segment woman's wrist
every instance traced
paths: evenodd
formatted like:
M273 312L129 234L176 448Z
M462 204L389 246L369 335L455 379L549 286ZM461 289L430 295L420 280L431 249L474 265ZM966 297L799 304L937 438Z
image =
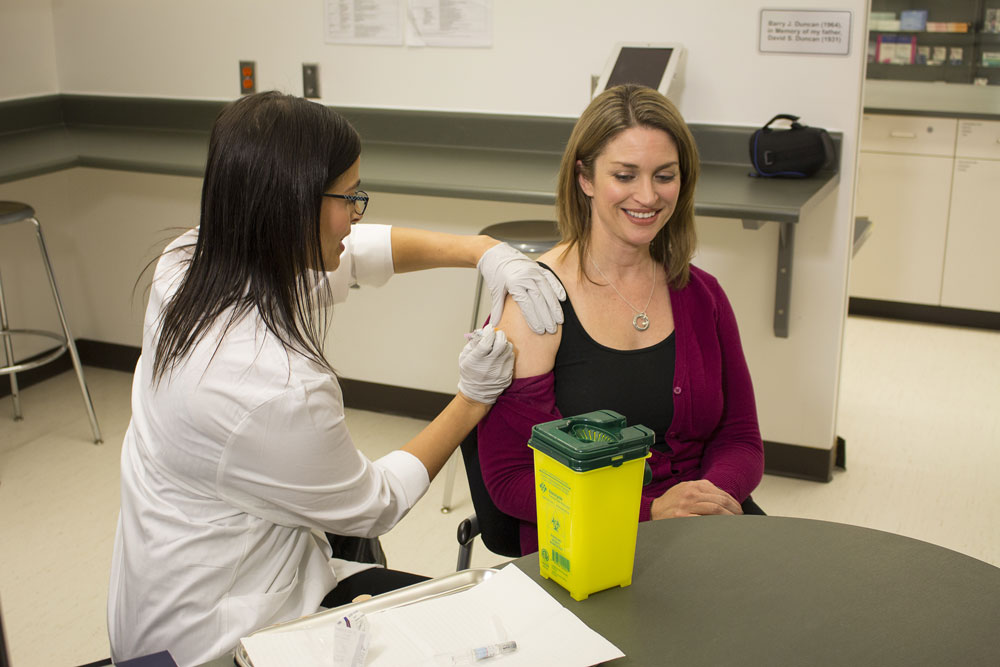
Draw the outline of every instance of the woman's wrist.
M487 414L492 407L492 404L488 404L477 401L465 395L462 391L458 391L456 395L462 404L468 409L474 412L480 412L483 417Z
M472 249L472 266L477 267L480 260L487 251L493 247L500 244L501 242L491 237L484 235L478 235L470 238Z

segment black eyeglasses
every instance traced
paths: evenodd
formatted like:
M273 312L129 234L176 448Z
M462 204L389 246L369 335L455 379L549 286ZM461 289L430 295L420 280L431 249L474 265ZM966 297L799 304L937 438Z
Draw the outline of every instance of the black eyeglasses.
M326 197L342 199L353 202L355 210L358 215L364 215L370 198L368 193L359 190L353 195L347 195L324 193L323 196Z

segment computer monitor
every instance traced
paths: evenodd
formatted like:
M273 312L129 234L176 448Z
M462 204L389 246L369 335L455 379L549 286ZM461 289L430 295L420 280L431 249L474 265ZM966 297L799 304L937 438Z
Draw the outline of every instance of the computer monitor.
M684 48L679 44L620 43L616 45L603 72L598 80L594 93L596 95L613 86L626 83L634 83L654 88L669 98L669 89L679 71L684 54Z

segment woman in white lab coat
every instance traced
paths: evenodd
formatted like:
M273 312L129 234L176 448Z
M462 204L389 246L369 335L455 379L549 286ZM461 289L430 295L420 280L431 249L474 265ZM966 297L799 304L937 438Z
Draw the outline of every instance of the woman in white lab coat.
M121 510L114 547L108 606L109 633L115 662L167 649L181 666L202 663L231 651L240 638L261 627L318 611L323 603L337 603L336 588L362 578L372 593L408 583L407 575L383 570L358 574L373 566L333 558L323 532L374 537L390 530L426 491L430 481L512 378L513 353L501 332L478 330L461 353L459 393L436 419L401 449L372 462L354 446L345 424L341 387L322 350L331 311L323 306L346 297L349 286L382 284L394 273L443 266L479 266L498 306L509 291L538 330L555 331L563 291L529 259L487 237L448 235L376 225L358 225L369 199L360 188L360 138L343 117L323 106L275 92L245 97L225 107L213 127L202 195L200 225L169 244L155 268L132 393L132 418L124 440L121 465ZM399 322L397 344L406 345L408 331L420 322Z

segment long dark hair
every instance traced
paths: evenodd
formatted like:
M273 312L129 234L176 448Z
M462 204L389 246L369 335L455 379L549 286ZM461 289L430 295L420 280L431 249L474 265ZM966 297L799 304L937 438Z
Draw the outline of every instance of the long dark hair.
M200 230L183 282L163 311L153 369L157 381L182 362L220 316L227 317L220 340L230 326L249 313L256 312L268 330L286 346L331 369L322 351L329 321L316 292L318 272L323 270L319 222L323 192L360 156L361 142L358 133L339 113L319 104L273 91L247 96L227 105L218 115L212 130L201 199Z
M681 189L675 209L668 222L650 244L652 259L664 265L670 285L676 289L684 288L689 278L689 268L696 244L694 221L694 193L700 168L698 152L694 138L678 110L668 99L655 90L632 83L613 87L594 98L575 125L564 152L558 177L556 204L559 230L563 241L568 243L567 252L576 245L582 274L587 276L585 259L588 249L591 220L591 201L581 189L577 177L579 172L592 181L594 177L594 164L607 145L622 132L633 127L646 127L665 131L674 141L678 149ZM578 170L577 161L583 166Z

